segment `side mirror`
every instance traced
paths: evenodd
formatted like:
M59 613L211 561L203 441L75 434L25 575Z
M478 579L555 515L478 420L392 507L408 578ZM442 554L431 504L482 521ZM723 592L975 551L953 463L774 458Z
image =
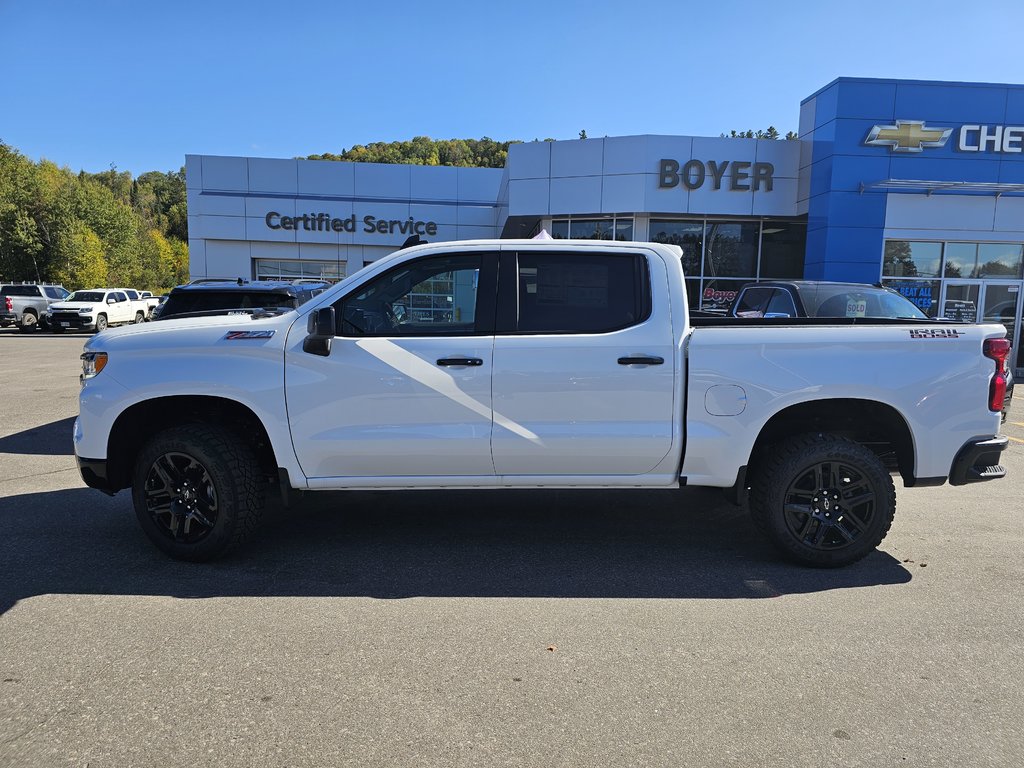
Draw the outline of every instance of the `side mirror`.
M308 316L307 331L307 336L303 343L303 351L321 356L329 356L331 351L331 340L336 336L336 328L335 311L333 307L326 307L315 310Z
M109 297L106 301L107 305L116 303L116 299L113 297Z

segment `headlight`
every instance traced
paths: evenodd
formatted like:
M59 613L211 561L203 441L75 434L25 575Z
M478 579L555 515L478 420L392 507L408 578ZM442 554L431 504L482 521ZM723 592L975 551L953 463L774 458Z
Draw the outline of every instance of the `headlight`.
M82 314L91 314L93 311L93 307L84 307L77 310Z
M83 381L97 375L102 371L106 364L108 359L107 353L103 352L86 352L81 355L83 373L81 377Z

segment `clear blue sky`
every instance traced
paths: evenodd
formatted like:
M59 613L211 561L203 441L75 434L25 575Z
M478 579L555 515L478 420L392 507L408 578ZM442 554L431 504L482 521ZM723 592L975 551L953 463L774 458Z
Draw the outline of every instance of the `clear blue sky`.
M0 0L0 139L34 159L44 157L76 170L101 171L112 165L136 173L180 168L186 153L286 157L341 150L355 144L427 136L434 138L570 139L584 128L591 137L652 133L715 136L730 129L762 128L797 129L799 101L838 76L1024 83L1024 2L1007 0L914 3L812 2L587 2L297 2L145 2Z

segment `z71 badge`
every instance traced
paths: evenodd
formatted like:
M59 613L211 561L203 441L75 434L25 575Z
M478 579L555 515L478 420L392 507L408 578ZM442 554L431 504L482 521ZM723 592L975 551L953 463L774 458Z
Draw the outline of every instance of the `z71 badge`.
M967 334L962 331L950 328L940 328L936 329L909 329L911 339L955 339Z
M275 334L275 330L259 330L257 331L230 331L225 335L224 340L238 340L261 339L269 339Z

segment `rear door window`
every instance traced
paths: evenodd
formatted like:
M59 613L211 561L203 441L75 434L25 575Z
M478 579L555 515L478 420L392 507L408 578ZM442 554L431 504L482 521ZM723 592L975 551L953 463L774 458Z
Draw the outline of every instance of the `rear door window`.
M17 285L7 285L0 289L0 295L8 296L37 297L41 295L38 286L30 285L21 286Z
M522 252L517 255L515 267L514 317L504 312L505 332L537 334L590 334L611 332L642 323L650 314L650 290L646 259L637 254L566 252ZM502 297L504 301L511 302L510 292Z

